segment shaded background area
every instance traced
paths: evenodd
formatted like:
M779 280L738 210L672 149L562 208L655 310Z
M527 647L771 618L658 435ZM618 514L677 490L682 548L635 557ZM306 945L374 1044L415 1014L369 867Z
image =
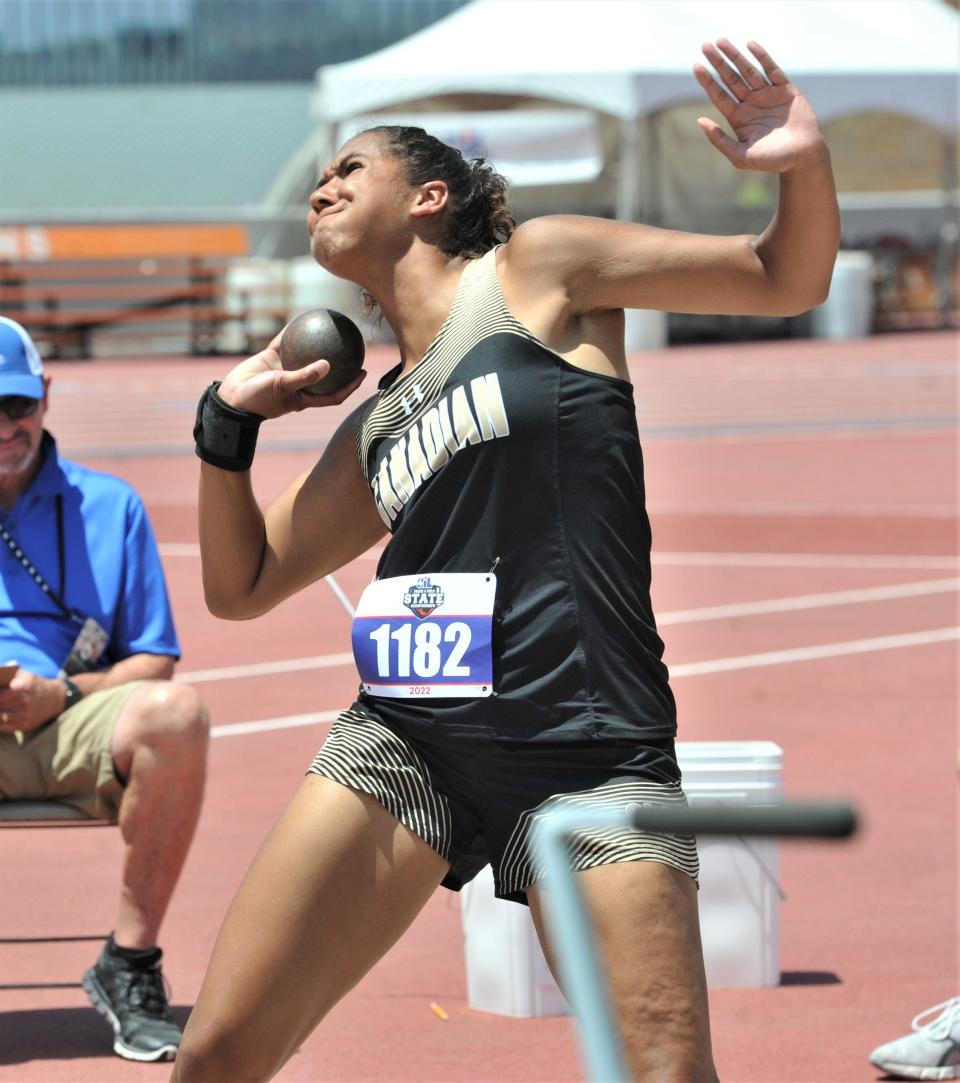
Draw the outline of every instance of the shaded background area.
M0 171L0 311L23 316L51 356L96 356L134 352L231 352L262 343L298 309L319 302L357 314L357 296L304 260L304 206L320 170L345 132L378 118L423 124L471 154L489 155L512 183L512 200L519 220L546 213L586 213L714 233L760 232L769 219L776 197L776 177L734 171L698 130L696 116L710 109L688 69L699 57L699 40L722 33L761 37L820 110L838 181L845 249L865 254L863 262L839 266L832 305L840 311L841 334L956 325L960 284L957 268L957 43L960 21L947 0L775 0L717 5L701 0L556 0L549 24L537 0L0 0L0 113L7 166ZM627 326L631 345L835 335L815 313L787 319L679 315L638 317ZM547 117L567 116L565 134L547 137ZM389 336L384 327L370 325L371 337Z

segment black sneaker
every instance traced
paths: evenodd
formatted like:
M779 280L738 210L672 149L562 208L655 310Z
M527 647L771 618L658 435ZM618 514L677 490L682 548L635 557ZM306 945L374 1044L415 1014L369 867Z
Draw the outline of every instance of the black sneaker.
M96 964L83 975L82 985L94 1007L112 1024L115 1034L114 1051L123 1058L139 1061L171 1060L175 1057L181 1038L181 1031L174 1020L167 1000L160 964L161 948L153 948L139 953L135 962L117 953L112 934Z

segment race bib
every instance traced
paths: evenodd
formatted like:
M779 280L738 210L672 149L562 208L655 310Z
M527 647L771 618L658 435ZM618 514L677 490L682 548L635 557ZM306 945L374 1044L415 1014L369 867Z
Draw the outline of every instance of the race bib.
M479 698L492 695L492 650L491 637L496 578L492 573L441 573L433 575L414 575L374 581L365 589L356 610L352 634L353 651L364 690L370 694L391 698L425 698L434 697Z

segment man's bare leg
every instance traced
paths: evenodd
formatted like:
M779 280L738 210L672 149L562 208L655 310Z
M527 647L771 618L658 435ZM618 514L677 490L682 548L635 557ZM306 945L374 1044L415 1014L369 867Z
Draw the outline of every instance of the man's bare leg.
M188 853L199 815L204 791L209 726L206 708L193 688L164 681L146 683L132 692L117 720L112 737L112 755L117 772L126 785L119 811L119 824L125 845L121 892L114 934L115 943L125 948L142 949L156 945L160 926Z

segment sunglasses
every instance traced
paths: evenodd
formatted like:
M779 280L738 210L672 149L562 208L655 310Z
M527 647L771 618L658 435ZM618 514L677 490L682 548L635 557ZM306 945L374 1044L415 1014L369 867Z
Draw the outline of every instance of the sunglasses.
M0 397L0 413L4 413L9 420L14 421L28 417L34 414L40 405L40 399L19 395L12 395Z

